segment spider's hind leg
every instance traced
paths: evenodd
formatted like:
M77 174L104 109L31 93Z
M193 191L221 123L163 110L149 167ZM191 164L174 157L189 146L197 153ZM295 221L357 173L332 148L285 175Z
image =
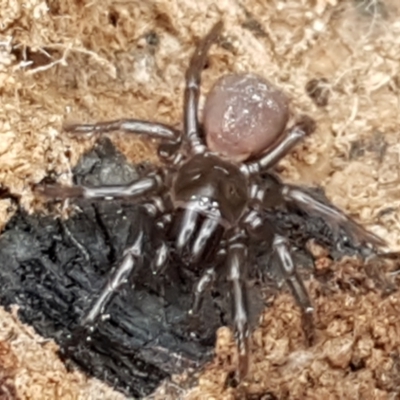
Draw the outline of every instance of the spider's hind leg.
M385 241L376 235L368 231L344 213L332 205L321 201L307 191L295 186L285 185L281 188L281 193L284 200L312 217L318 217L325 221L326 225L329 227L333 234L336 244L340 243L341 236L346 236L355 247L361 247L370 245L374 247L380 247L385 245Z
M293 185L284 184L279 178L271 174L267 173L262 176L262 180L257 193L257 201L262 208L267 210L286 205L294 208L312 218L319 218L329 230L337 247L339 247L341 243L350 242L353 248L358 248L360 252L364 250L365 256L370 255L372 249L386 245L385 241L381 238L367 230L329 202L324 196L319 195L310 188L305 188Z

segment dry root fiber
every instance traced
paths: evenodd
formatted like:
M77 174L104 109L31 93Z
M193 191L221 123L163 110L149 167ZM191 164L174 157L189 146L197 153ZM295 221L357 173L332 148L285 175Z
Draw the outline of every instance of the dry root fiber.
M396 0L294 0L284 1L232 0L212 1L168 0L119 2L115 1L39 0L0 0L0 184L21 197L21 203L28 211L38 207L31 188L49 174L67 184L71 178L71 168L93 141L68 137L60 130L63 121L92 121L129 116L177 124L181 121L184 71L196 41L220 18L225 22L224 37L211 51L209 66L204 75L203 89L207 91L219 75L235 71L250 71L263 75L283 89L291 97L293 112L311 114L318 123L318 130L280 164L282 175L287 180L323 186L331 200L388 241L389 250L400 250L399 181L400 6ZM277 398L306 399L386 399L399 398L399 310L397 293L382 299L377 291L348 288L353 280L363 276L363 267L349 260L341 264L328 266L335 272L326 294L314 280L308 283L316 307L317 343L311 348L304 347L298 313L288 295L280 295L264 316L254 335L254 364L246 391L259 395L272 392ZM35 372L22 363L21 358L12 348L12 336L2 335L1 350L2 375L11 394L23 399L78 398L89 392L91 383L70 385L71 395L64 394L60 388L75 376L48 365L44 358L35 358ZM235 398L243 396L242 388L224 388L224 381L233 364L231 340L221 330L216 361L201 377L199 387L186 394L187 398ZM153 144L132 137L114 136L113 140L133 161L156 160ZM0 200L0 226L4 225L14 210L8 199ZM22 341L19 347L39 354L44 351L39 338L34 338L35 345ZM42 369L41 379L33 386L30 380ZM9 324L13 317L2 313L3 324ZM99 398L115 398L103 391ZM42 396L56 386L50 397ZM27 393L27 386L39 388ZM53 346L46 344L46 352Z

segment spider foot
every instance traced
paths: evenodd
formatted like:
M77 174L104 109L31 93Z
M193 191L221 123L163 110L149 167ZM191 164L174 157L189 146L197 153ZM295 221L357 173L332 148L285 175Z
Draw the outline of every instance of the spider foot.
M397 287L392 278L388 275L386 271L388 266L386 254L374 254L368 258L365 269L366 272L369 277L372 278L377 287L382 291L382 296L388 296L397 291ZM399 259L396 260L399 261Z
M187 329L189 333L190 337L191 336L197 337L199 332L203 329L202 322L200 316L197 314L193 313L192 309L188 311L187 324Z
M313 311L307 312L302 311L302 317L301 315L302 320L301 321L302 329L304 333L307 346L312 346L315 342L315 328L314 324Z
M347 222L342 225L345 232L348 233L352 241L358 245L363 244L370 244L375 247L381 247L386 245L386 241L373 233L368 231L359 225L355 222L347 218Z
M247 375L249 371L250 360L249 351L249 340L247 336L241 338L237 340L238 356L238 361L236 375L237 373L237 378L238 382L241 382Z
M51 185L44 185L42 186L38 186L33 189L39 195L45 198L50 199L57 199L62 200L70 198L74 198L83 197L84 191L82 187L78 186L73 186Z
M82 325L78 325L66 336L64 342L60 348L60 354L63 356L68 356L69 353L84 343L90 340L90 334L95 330L94 326Z
M305 114L301 114L297 119L295 126L295 128L305 133L306 136L311 135L316 129L316 123L312 118Z
M63 130L66 132L74 134L85 133L94 133L101 132L101 129L104 125L100 123L96 124L81 124L69 123L65 123L63 126Z

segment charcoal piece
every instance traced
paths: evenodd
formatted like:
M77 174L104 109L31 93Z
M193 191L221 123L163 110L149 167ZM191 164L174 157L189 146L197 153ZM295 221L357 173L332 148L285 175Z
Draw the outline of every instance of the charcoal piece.
M188 320L192 288L196 278L182 268L177 259L170 265L164 277L155 277L147 267L155 250L153 236L154 222L141 207L128 201L74 201L78 210L66 221L54 215L29 215L20 210L7 225L0 239L0 303L5 306L18 304L21 321L31 324L43 337L53 338L60 344L62 356L77 365L84 371L135 397L142 397L153 391L163 379L186 368L198 369L212 357L216 331L219 326L231 324L227 282L221 281L205 298L201 315L197 321ZM291 241L295 263L312 268L312 258L305 248L307 240L313 238L329 248L334 259L345 255L362 255L369 248L359 248L344 238L342 242L336 242L322 219L309 217L295 210L280 208L265 212L265 219ZM83 331L80 322L104 284L111 269L119 260L122 253L138 230L143 231L146 238L144 267L132 275L132 283L119 291L92 332ZM133 166L117 151L108 139L101 139L92 151L85 155L74 170L74 183L92 185L124 183L137 179L146 170L146 166ZM254 276L249 302L251 326L255 325L262 306L257 270L253 268L249 273ZM262 246L254 249L261 270L274 272L274 261ZM322 192L313 190L323 202L329 203Z
M109 271L118 260L130 237L138 229L143 229L147 239L146 255L150 257L154 252L151 239L153 222L140 207L126 201L76 202L80 210L67 220L63 221L56 216L32 215L19 211L8 224L0 239L0 303L4 306L19 305L19 315L22 321L30 324L44 337L53 338L60 344L64 358L71 360L87 373L106 381L111 385L127 394L139 397L147 395L167 376L189 367L198 368L212 357L216 329L221 325L220 310L213 307L210 295L206 306L205 318L200 322L196 337L190 336L187 314L191 297L190 290L193 282L156 278L145 267L133 277L135 284L133 289L128 285L116 295L106 312L109 317L100 321L88 340L88 333L81 329L79 322L106 281ZM138 177L138 172L115 149L107 139L102 139L96 147L82 159L74 172L76 181L93 184L109 183L112 177L113 182L128 182ZM179 266L172 266L170 274L179 275Z

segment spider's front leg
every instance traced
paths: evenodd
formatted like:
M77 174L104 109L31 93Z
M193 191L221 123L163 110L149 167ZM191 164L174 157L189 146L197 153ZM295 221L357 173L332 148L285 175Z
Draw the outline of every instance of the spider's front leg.
M79 319L77 324L66 338L61 350L62 354L67 354L79 345L83 341L87 341L94 330L99 319L105 311L122 286L132 280L133 273L142 267L144 246L147 240L146 227L147 220L142 213L139 217L135 222L130 233L129 242L118 262L113 269L109 272L105 282L100 291L93 300L88 308Z
M380 237L367 230L344 213L332 205L327 202L323 202L317 199L310 193L301 188L290 185L284 185L281 191L284 200L312 217L318 217L324 221L333 234L334 244L338 247L342 244L350 244L365 260L366 273L372 278L385 294L393 293L396 289L394 283L388 278L384 272L383 264L385 261L385 254L378 250L387 243Z
M82 320L82 325L85 327L94 325L99 316L103 313L105 309L122 285L126 284L131 278L135 270L141 268L143 264L144 245L149 239L145 233L146 230L144 213L159 221L156 224L156 240L157 244L154 256L150 265L153 274L159 274L163 272L168 262L168 255L169 249L164 239L163 234L169 221L168 218L160 218L161 214L166 211L163 199L154 197L152 201L150 200L143 204L144 212L143 216L139 218L135 223L135 231L129 240L129 244L124 251L121 259L117 266L113 269L107 281L96 300Z
M277 255L279 267L285 280L302 312L302 323L307 342L310 346L314 340L314 326L313 313L314 309L312 305L307 291L301 278L298 273L295 265L291 256L288 242L282 235L275 234L274 237L272 247L274 255Z
M139 269L142 263L143 251L143 246L145 238L141 221L139 221L138 228L134 238L132 242L125 250L121 261L112 272L106 283L95 301L86 315L82 319L81 323L84 328L93 326L96 322L99 316L103 313L105 309L122 285L126 284L133 273L134 269Z
M232 240L227 249L227 259L228 279L230 286L234 328L236 341L238 350L238 364L237 373L239 382L248 374L250 357L249 350L249 337L250 333L249 324L249 310L248 308L246 282L248 265L248 257L246 244L239 240ZM273 252L277 255L281 271L289 287L302 310L303 324L308 342L312 342L314 329L312 312L313 310L307 291L301 279L298 275L286 241L282 236L273 233L272 227L262 221L257 212L250 212L247 221L247 233L256 240L266 244L267 248L271 246ZM257 225L259 221L262 225Z
M252 239L261 244L265 253L271 253L272 257L270 258L271 262L277 261L277 265L281 275L284 279L302 312L302 321L304 330L308 344L312 344L314 336L313 308L306 288L301 278L298 273L290 252L289 242L283 236L276 233L273 226L262 215L259 211L251 210L244 220L247 232ZM271 267L271 265L263 267L263 273Z
M198 106L200 94L201 73L206 63L208 52L213 43L215 43L221 33L224 24L220 21L215 24L205 37L200 41L195 50L190 61L188 69L186 73L186 85L184 99L184 135L188 140L194 153L202 153L207 149L201 138L198 117Z
M227 280L229 284L231 307L232 305L232 316L235 339L237 345L238 353L237 378L239 382L247 375L249 368L249 315L246 283L248 263L248 254L247 245L238 237L233 236L229 240L226 249L221 247L221 251L216 254L216 258L209 267L205 269L197 283L195 284L191 309L189 311L189 315L191 319L191 323L195 328L198 321L199 313L203 302L205 293L209 291L221 273L225 264L226 266Z
M149 242L148 231L146 226L148 219L144 216L146 215L157 221L155 226L156 244L156 250L149 267L155 275L163 272L168 262L168 253L169 249L165 241L163 236L165 225L169 223L169 214L165 214L167 205L162 198L153 197L142 204L143 212L137 220L135 220L134 229L130 235L128 244L123 253L118 263L112 270L104 286L86 314L81 321L81 329L87 330L94 326L99 317L110 303L121 287L131 281L134 273L143 266L145 243Z
M71 198L97 199L106 198L118 198L127 197L134 199L155 193L163 187L163 177L161 173L154 173L154 174L138 179L128 184L114 185L107 185L95 187L76 185L72 186L54 185L40 185L35 188L37 193L49 199L57 199L61 200Z

